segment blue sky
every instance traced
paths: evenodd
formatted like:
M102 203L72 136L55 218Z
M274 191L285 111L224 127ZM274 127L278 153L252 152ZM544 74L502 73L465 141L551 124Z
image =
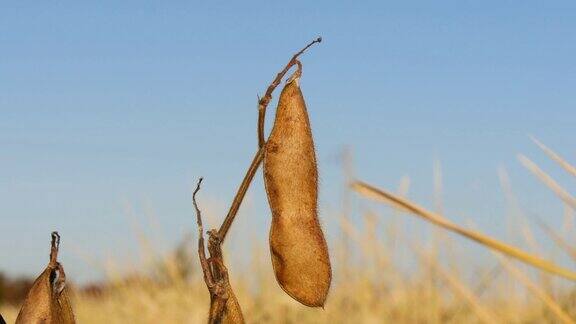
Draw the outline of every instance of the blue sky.
M342 193L341 165L338 158L343 147L352 147L358 177L387 188L395 188L404 174L412 178L411 198L432 207L432 161L441 161L444 178L446 215L459 222L473 221L480 229L503 237L506 206L497 178L497 168L506 167L523 208L539 215L555 225L560 224L563 205L516 162L519 151L533 158L570 189L576 189L573 179L569 179L532 144L526 134L534 135L572 161L576 161L573 138L576 115L576 3L569 1L517 1L365 2L361 4L299 1L279 3L242 1L237 3L172 1L165 2L119 1L38 3L25 1L0 4L0 227L0 269L11 274L36 274L47 260L49 232L57 228L63 236L63 259L71 275L79 281L98 277L99 271L89 268L86 258L102 263L107 257L128 258L137 250L132 223L159 224L149 235L161 237L165 249L173 245L184 233L195 230L190 195L197 177L204 176L203 203L217 218L222 217L256 149L256 98L295 51L320 34L325 41L302 56L304 71L301 83L311 117L320 167L322 216L330 238L336 236L335 211L339 210ZM264 240L270 216L259 173L233 231L234 238L247 231ZM274 112L275 100L270 104L268 129Z

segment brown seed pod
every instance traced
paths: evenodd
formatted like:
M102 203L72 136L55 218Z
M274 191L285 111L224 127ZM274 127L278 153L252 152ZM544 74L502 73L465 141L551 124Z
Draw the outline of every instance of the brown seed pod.
M318 218L317 206L318 186L318 176L315 153L310 124L304 100L298 83L301 72L301 65L298 61L298 70L287 82L280 95L274 125L266 145L264 160L264 178L268 199L272 213L272 222L269 241L271 250L272 262L277 281L286 293L304 305L315 307L319 307L324 305L331 282L331 269L327 246Z
M211 296L211 301L209 317L208 324L243 324L244 320L239 304L232 290L228 289L220 293L222 294L218 296ZM224 295L225 301L221 301Z
M46 268L33 284L19 313L15 323L18 324L41 323L46 324L73 324L75 321L70 302L65 285L65 273L63 267L57 260L60 237L57 232L53 232L51 245L50 262Z

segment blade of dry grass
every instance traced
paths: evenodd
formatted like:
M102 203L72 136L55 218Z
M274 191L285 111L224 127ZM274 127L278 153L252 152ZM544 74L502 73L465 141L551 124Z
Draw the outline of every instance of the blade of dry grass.
M527 288L543 302L550 310L553 313L564 323L574 324L575 323L565 311L544 291L524 273L510 262L506 258L499 254L494 253L499 260L502 265L507 271Z
M525 167L537 177L567 204L572 208L576 210L576 199L562 187L550 176L545 172L536 164L524 155L519 154L518 157L519 160L523 165Z
M436 255L427 255L419 248L415 244L410 244L411 248L420 259L437 273L439 274L443 281L447 283L456 296L463 299L471 308L480 320L485 323L498 323L502 322L495 315L482 305L475 294L455 276L442 267L437 261Z
M534 267L571 280L576 282L576 272L560 267L553 263L497 240L480 233L462 228L451 222L450 222L440 215L429 211L407 200L390 193L381 190L364 183L357 181L351 184L352 188L363 196L384 202L402 210L404 210L421 217L426 220L434 224L473 240L491 249L506 254Z
M576 167L575 167L569 163L554 151L549 148L539 141L539 140L532 136L529 136L532 141L554 161L556 162L565 170L571 175L576 177Z
M574 221L575 217L574 212L576 211L566 204L564 204L563 213L563 225L561 231L561 233L564 237L569 236L574 227Z
M562 249L571 257L573 261L576 261L576 249L569 244L553 229L549 226L543 221L537 217L537 223L542 230Z
M491 269L483 274L479 276L480 279L477 284L471 292L477 299L484 293L500 274L503 270L503 268L499 263ZM445 322L449 323L452 319L457 317L464 311L465 307L461 306L455 309L455 311L448 313L444 319Z
M342 173L345 183L349 183L354 177L354 169L353 156L351 147L344 147L341 153L341 161ZM344 273L348 273L350 269L350 258L351 252L349 239L342 229L340 235L340 242L341 246L339 256L341 259L342 270ZM351 195L350 190L344 185L342 189L341 208L341 217L348 221L352 212Z
M536 242L528 221L514 193L508 172L505 168L501 167L498 171L498 175L499 181L509 207L509 215L513 216L513 219L509 220L507 226L509 237L516 233L521 233L524 239L531 249L537 253L541 252Z

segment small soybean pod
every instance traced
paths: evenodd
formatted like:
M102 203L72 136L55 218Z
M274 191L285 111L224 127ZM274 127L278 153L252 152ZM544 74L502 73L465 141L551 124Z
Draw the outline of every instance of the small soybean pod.
M273 267L278 283L287 294L304 305L312 307L323 307L331 284L331 269L327 245L319 222L317 206L318 192L318 175L315 152L309 119L303 96L299 86L299 79L301 75L301 65L298 61L298 70L289 78L280 95L273 127L265 148L264 163L264 181L272 216L272 221L269 240Z
M241 324L245 323L241 309L236 297L229 282L227 271L221 259L213 259L215 263L213 265L214 269L222 275L220 277L210 292L211 299L208 324Z
M28 324L32 323L55 324L74 324L75 320L65 284L65 273L63 267L57 260L60 238L57 232L53 232L52 235L50 261L48 265L42 273L35 281L30 289L16 320L15 324Z

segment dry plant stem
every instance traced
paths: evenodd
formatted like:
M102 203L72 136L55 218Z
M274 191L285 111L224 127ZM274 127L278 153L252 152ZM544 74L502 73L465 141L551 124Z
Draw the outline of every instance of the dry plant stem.
M259 113L258 118L258 136L259 150L255 155L249 168L235 196L228 213L217 234L220 242L223 242L233 222L239 208L255 174L263 159L264 155L265 138L264 131L265 115L267 106L272 98L272 93L281 82L282 79L285 75L294 65L298 65L301 71L301 63L296 59L310 47L316 43L320 43L323 38L319 37L311 42L301 50L294 55L282 71L279 72L276 77L268 87L263 97L259 98L258 109Z
M232 224L240 206L247 191L263 159L264 155L264 149L262 146L258 151L254 157L250 166L235 196L228 213L221 226L217 234L221 242L223 242Z
M276 87L280 84L282 79L292 66L296 64L300 66L300 62L296 59L310 47L316 43L320 43L323 38L319 37L307 45L293 56L283 70L279 72L267 89L264 96L259 99L258 109L259 113L258 124L258 133L259 147L263 147L265 143L264 127L266 108L272 98L272 94Z
M201 213L197 205L196 199L196 195L200 188L203 178L200 178L198 181L197 186L193 193L193 203L196 213L197 219L197 223L199 235L198 247L198 251L200 262L203 272L204 280L207 285L210 292L211 292L214 285L214 282L208 261L206 257L205 251L205 247L202 221L201 217Z
M407 211L422 218L435 225L458 234L481 244L488 248L502 253L515 258L534 267L545 271L571 280L576 282L576 272L561 267L551 262L507 244L477 232L463 228L449 221L442 216L427 210L403 198L368 185L359 181L355 181L351 185L354 190L367 197L383 202L387 203L401 210Z
M193 202L197 217L197 223L199 230L198 252L205 282L209 291L211 303L210 302L209 323L244 323L240 307L233 293L229 280L227 268L225 267L221 250L220 243L216 230L209 231L208 250L211 258L206 258L205 247L201 214L196 201L196 194L200 189L200 185L203 179L200 178L196 188L193 193Z

